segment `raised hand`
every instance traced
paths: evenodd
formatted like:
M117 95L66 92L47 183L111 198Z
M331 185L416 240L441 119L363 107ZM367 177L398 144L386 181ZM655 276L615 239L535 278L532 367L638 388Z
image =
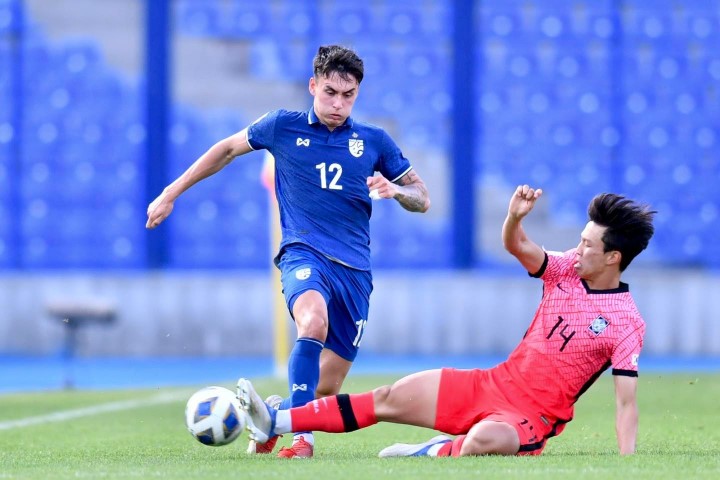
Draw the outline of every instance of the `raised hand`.
M519 220L526 216L533 208L536 202L542 195L542 189L534 189L527 185L519 185L510 200L508 211L509 215Z

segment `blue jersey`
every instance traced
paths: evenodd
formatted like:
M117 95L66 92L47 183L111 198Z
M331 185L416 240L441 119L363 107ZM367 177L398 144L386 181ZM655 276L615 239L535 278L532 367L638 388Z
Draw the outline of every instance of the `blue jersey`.
M412 167L395 143L383 129L348 118L344 124L331 131L319 121L313 109L308 112L278 110L270 112L253 123L248 129L248 141L252 149L267 149L275 158L275 185L280 214L282 237L280 248L293 243L303 243L331 259L360 270L370 270L369 223L372 207L366 180L378 170L387 180L396 181L408 172Z

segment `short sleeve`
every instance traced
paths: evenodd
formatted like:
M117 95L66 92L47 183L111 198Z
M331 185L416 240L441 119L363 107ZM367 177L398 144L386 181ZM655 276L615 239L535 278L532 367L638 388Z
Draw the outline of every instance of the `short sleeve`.
M413 168L408 159L404 157L401 150L390 136L382 129L382 139L381 146L380 163L376 169L386 178L395 182Z
M612 352L611 361L613 367L612 371L613 375L618 375L637 376L640 353L643 345L644 326L641 324L634 329L629 331L627 335L619 342Z
M575 252L576 250L572 249L565 252L546 251L546 257L542 267L538 272L529 272L530 275L537 278L541 278L546 283L553 282L566 275L572 270Z
M248 142L252 150L269 149L273 146L275 138L276 124L278 118L281 113L281 110L276 110L267 113L255 120L248 128Z

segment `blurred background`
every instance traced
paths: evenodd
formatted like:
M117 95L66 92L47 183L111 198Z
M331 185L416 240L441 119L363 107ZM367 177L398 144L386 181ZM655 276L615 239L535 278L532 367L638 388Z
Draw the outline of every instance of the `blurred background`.
M573 248L586 221L586 206L594 194L613 190L650 204L658 211L655 238L624 275L647 323L646 355L707 362L720 357L720 195L720 0L373 0L351 3L333 0L0 0L0 358L8 366L18 359L93 358L191 359L250 356L269 359L275 349L270 210L273 206L259 180L263 159L261 151L239 158L219 174L200 183L180 198L171 217L155 231L144 229L147 204L216 141L238 131L270 109L309 109L312 103L307 87L318 45L336 43L354 48L365 61L366 76L352 116L385 127L429 186L433 208L425 215L408 214L394 202L374 202L372 240L375 286L362 355L504 355L519 341L539 301L541 289L501 247L500 230L512 191L521 183L542 187L546 193L525 227L536 241L552 251ZM95 324L83 329L68 319L67 308ZM27 376L6 374L0 388Z

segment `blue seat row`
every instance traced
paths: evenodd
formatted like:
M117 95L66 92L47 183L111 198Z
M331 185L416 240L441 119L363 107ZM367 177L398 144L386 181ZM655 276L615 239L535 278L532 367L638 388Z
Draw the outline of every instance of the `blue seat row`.
M421 4L408 1L395 1L369 8L361 6L349 6L343 1L327 2L319 9L316 1L301 1L281 0L270 5L260 2L235 1L231 2L204 0L178 0L175 11L176 23L181 33L204 36L251 38L264 37L286 40L320 32L336 36L352 36L381 33L389 36L412 37L435 34L447 30L449 11L447 4L439 0L426 1Z

